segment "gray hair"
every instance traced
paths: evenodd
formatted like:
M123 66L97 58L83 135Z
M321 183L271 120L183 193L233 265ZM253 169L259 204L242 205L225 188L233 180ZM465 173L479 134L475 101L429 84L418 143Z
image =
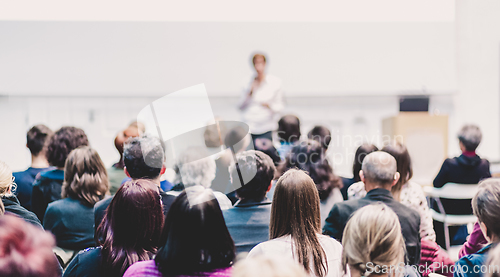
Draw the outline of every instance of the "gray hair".
M211 181L215 178L216 166L215 162L212 157L209 156L203 148L189 148L180 155L178 159L177 165L182 182L186 187L196 185L201 185L207 188L211 186Z
M461 129L458 134L458 138L461 143L463 144L467 151L473 151L477 148L480 143L482 139L482 133L478 126L474 125L466 125L461 128Z
M500 221L498 220L500 217L500 178L490 178L484 180L480 182L478 190L476 194L472 200L472 206L474 214L478 219L479 222L483 222L487 228L487 234L490 238L493 233L497 238L500 238Z
M364 159L362 164L362 168L363 174L365 179L372 182L380 184L386 184L391 183L394 179L397 172L397 164L395 158L391 155L385 152L380 151L376 151L367 155Z

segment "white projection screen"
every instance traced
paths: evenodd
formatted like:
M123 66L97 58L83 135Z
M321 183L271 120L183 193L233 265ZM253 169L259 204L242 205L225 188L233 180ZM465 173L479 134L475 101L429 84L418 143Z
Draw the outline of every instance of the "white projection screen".
M456 68L455 27L454 21L442 22L123 22L83 21L0 21L0 95L13 95L150 96L159 96L201 83L205 84L208 94L212 96L237 96L247 84L253 73L250 59L253 52L260 51L268 55L268 72L283 79L284 89L287 96L369 95L394 95L420 93L433 94L448 94L457 90Z

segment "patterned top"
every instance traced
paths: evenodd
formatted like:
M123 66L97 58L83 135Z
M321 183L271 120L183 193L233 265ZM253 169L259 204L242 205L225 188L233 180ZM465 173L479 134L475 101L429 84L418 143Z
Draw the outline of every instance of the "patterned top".
M430 210L424 193L421 186L413 182L410 181L402 186L400 198L400 202L406 206L410 207L414 209L419 213L421 218L420 229L420 237L434 242L436 240L436 236L435 232L433 228L433 224L432 215ZM348 190L348 199L359 199L365 197L366 195L365 187L363 182L357 182L350 186Z
M137 262L128 268L123 277L139 277L143 276L156 277L163 277L162 273L158 269L156 265L154 260L147 261ZM176 277L231 277L231 268L225 268L223 269L217 269L213 271L209 272L204 272L194 273L190 275L176 275Z

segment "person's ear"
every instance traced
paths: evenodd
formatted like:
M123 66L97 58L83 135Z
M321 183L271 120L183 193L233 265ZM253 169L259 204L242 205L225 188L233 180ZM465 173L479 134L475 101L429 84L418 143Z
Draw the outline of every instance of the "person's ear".
M480 228L482 232L484 237L485 237L488 242L491 242L491 238L488 235L488 229L484 223L485 222L479 222Z
M124 170L124 171L127 177L131 178L129 173L125 165Z
M359 175L361 182L365 183L365 178L364 174L362 170L360 170L359 173Z
M272 179L266 191L267 194L270 190L271 190L273 182L273 181Z
M164 164L163 163L160 173L160 175L162 175L166 172L166 168Z
M400 178L400 173L398 172L396 172L394 176L394 179L391 185L391 189L394 185L396 185Z

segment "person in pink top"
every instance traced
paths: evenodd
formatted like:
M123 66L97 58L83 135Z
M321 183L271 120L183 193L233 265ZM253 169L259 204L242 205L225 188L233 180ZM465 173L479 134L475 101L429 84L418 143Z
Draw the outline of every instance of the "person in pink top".
M166 276L171 277L231 277L231 267L235 258L235 246L227 228L218 202L214 196L212 190L201 186L193 186L187 188L174 200L166 218L161 241L161 246L154 260L138 262L128 268L123 277L136 277L141 276L162 277Z

